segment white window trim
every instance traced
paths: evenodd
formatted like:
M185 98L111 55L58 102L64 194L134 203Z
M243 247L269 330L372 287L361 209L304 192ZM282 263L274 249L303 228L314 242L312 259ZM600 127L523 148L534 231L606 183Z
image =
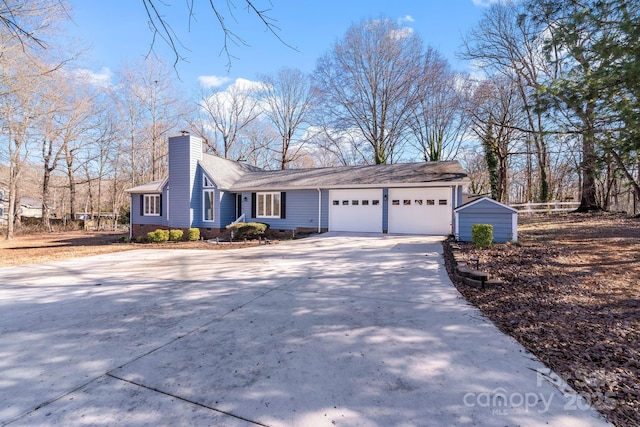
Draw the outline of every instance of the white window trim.
M205 222L215 222L215 190L211 188L208 188L203 190L202 204L203 204L202 220ZM206 213L207 209L206 202L205 193L211 193L211 200L213 201L214 205L211 210L212 212L212 219L206 219Z
M161 195L159 194L143 194L143 216L160 216L160 203L161 203L160 199ZM152 204L155 206L149 206L149 203L152 198L157 201ZM151 212L151 209L146 209L153 207L153 212Z
M203 174L203 184L202 182L203 188L212 188L214 187L213 180L212 180L205 174Z
M256 194L256 218L281 218L281 213L282 206L281 193L279 192L261 192ZM260 212L260 198L263 197L264 199L263 207L266 213L266 199L268 195L271 195L271 215L267 215L263 212ZM278 201L278 214L273 214L274 211L276 196Z

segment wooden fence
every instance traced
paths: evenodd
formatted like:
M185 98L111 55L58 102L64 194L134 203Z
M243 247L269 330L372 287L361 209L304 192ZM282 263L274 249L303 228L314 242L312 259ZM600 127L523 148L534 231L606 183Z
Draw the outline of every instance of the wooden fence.
M521 213L536 213L559 212L564 212L573 211L577 209L580 204L579 202L567 202L554 201L554 202L533 203L513 204L509 205L516 209Z

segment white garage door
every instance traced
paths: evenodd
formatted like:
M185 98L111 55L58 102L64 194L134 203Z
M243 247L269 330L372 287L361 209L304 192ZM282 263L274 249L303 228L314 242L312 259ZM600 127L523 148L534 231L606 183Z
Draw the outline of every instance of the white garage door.
M451 233L452 208L451 203L451 190L447 188L413 189L389 189L389 233L443 235L447 235Z
M359 190L331 190L329 193L329 231L379 232L382 231L382 189L361 189Z

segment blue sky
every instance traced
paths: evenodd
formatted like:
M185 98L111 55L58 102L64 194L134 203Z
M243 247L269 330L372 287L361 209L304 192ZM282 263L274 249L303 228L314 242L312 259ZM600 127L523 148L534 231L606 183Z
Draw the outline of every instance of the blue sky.
M177 64L176 68L185 90L196 90L199 76L214 76L231 82L239 78L255 80L260 73L273 73L283 67L294 67L306 72L312 72L318 58L345 34L350 25L363 19L384 17L396 20L411 28L422 37L424 43L438 49L458 71L469 71L470 66L455 56L461 45L461 37L478 22L486 5L495 0L254 0L257 6L271 9L267 14L280 29L278 33L284 41L296 49L291 49L265 30L264 25L243 8L244 0L231 0L238 7L234 12L235 19L227 18L228 26L247 42L249 46L228 45L234 57L229 70L226 56L220 54L223 44L223 37L207 0L198 0L197 21L188 26L188 14L185 0L156 0L156 4L162 7L182 43L181 53L187 58ZM68 27L70 33L90 48L86 56L86 66L96 73L107 73L119 69L123 64L135 62L149 51L152 37L142 0L71 0L73 22ZM173 57L163 40L156 40L155 50L165 61L172 62ZM228 14L226 0L218 0L220 10Z

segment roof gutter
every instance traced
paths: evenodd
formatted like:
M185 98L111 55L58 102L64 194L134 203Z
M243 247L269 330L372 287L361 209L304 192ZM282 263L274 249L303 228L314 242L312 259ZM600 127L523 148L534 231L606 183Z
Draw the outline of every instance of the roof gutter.
M445 181L428 181L430 182L410 183L394 183L358 184L326 185L320 188L325 189L351 189L388 188L415 188L419 187L442 188L449 188L454 184L463 185L466 181L457 181L453 182ZM274 191L315 190L319 189L318 185L304 185L300 186L282 185L273 185L269 184L264 186L242 187L236 187L232 186L228 191L237 192Z

